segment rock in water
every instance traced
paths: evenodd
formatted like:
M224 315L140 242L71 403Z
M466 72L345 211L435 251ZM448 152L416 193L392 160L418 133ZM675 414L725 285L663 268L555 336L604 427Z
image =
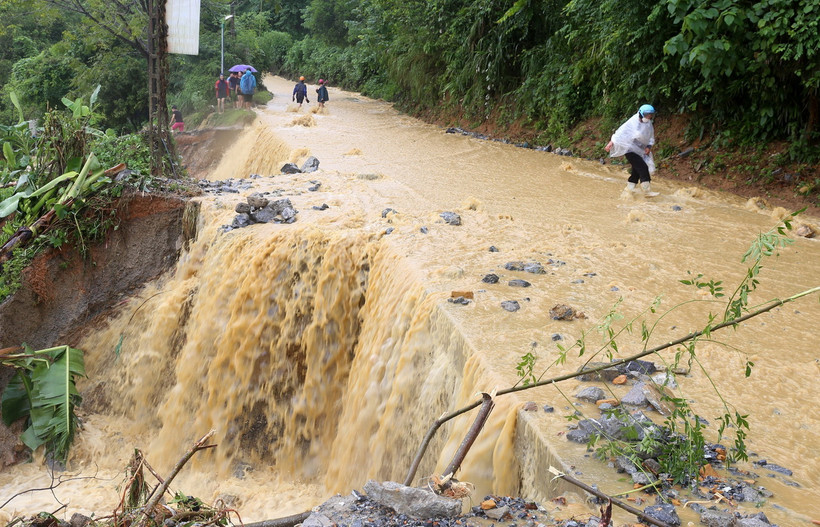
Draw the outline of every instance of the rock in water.
M570 320L575 317L575 311L572 307L565 305L555 305L549 312L552 319L557 320Z
M583 389L574 396L581 400L595 403L599 400L606 398L606 394L602 388L596 387L588 387Z
M514 312L519 310L520 309L520 305L517 301L513 300L511 301L504 301L501 303L501 307L506 310L510 312Z
M236 204L235 211L236 212L240 214L249 214L251 210L251 206L246 202L241 202Z
M495 274L491 273L486 275L482 278L482 282L492 284L498 283L499 279L499 277Z
M318 159L314 156L310 156L303 164L301 168L301 172L306 173L313 172L317 171L320 163Z
M508 285L514 287L522 287L526 288L531 286L531 283L528 282L524 280L518 279L513 279L508 282Z
M645 516L653 518L663 522L671 526L676 527L681 525L680 519L676 513L675 506L671 504L659 504L646 507L644 511Z
M460 500L442 497L426 489L408 487L395 482L388 481L380 483L370 479L363 487L371 499L402 514L419 519L426 519L444 517L450 518L457 516L461 513L462 504Z
M252 220L256 223L268 223L274 221L275 215L271 208L266 206L251 213L250 216Z
M250 216L246 213L241 213L234 217L231 227L234 228L240 228L247 227L251 222Z
M453 212L442 212L440 215L448 225L460 226L462 224L461 217L457 214Z
M287 163L281 167L281 173L286 174L292 174L301 173L301 170L293 163Z
M258 193L255 193L247 197L247 202L250 207L254 209L262 208L268 205L269 200Z

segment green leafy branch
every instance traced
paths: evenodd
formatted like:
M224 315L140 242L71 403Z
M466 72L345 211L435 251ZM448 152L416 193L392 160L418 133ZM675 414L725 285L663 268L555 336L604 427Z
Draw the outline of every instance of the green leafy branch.
M17 372L2 394L2 420L8 425L25 418L27 427L20 437L23 443L34 451L43 444L56 460L65 462L77 428L76 406L82 401L75 383L77 376L86 376L82 351L65 345L41 350L33 350L26 345L22 353L9 354L2 357L2 365L16 368Z

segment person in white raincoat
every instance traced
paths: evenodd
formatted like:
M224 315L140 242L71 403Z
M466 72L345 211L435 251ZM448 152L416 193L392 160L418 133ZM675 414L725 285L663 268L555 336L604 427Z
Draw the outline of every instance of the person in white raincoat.
M655 166L652 151L655 141L653 122L655 110L650 104L643 104L638 112L618 128L605 148L612 158L624 155L632 167L631 174L628 180L627 190L635 191L637 183L641 182L641 186L646 196L657 196L658 192L652 192L650 184L651 174L655 172Z

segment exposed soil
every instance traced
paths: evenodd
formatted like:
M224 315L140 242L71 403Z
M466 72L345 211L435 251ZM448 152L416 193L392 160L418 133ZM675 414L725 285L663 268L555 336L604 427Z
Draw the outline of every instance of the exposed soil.
M103 316L124 295L136 289L174 265L186 239L193 236L183 219L188 200L179 197L132 193L122 197L117 205L119 228L110 232L104 242L90 248L88 257L84 259L78 252L68 246L40 254L24 272L21 288L0 305L0 348L15 346L25 343L39 350L59 344L76 345L83 327L96 317ZM19 462L26 452L18 440L19 430L10 430L0 423L0 468ZM12 374L12 369L0 368L0 393Z
M192 178L203 179L217 166L223 154L239 136L242 131L242 126L234 128L211 128L179 133L175 136L177 151L182 158L183 164Z

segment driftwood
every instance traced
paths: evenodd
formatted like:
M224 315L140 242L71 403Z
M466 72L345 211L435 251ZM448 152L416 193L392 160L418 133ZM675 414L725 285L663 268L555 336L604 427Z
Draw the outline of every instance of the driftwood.
M210 432L198 440L192 447L177 463L174 467L171 473L154 491L143 509L143 515L137 526L144 527L151 521L151 514L157 505L173 479L177 476L183 467L197 451L213 447L216 445L205 445L215 433L215 429Z
M621 501L611 497L601 492L566 474L555 471L556 475L566 481L601 499L608 500L610 504L614 505L636 516L640 522L660 527L671 527L669 524L648 516L644 516L644 512Z
M1 271L4 263L11 259L14 249L25 246L29 241L45 231L54 219L57 211L53 208L27 227L20 227L0 249L0 269ZM125 164L120 164L105 171L105 176L111 176L117 174L125 169ZM72 198L63 203L65 208L70 208L76 199Z
M252 523L244 524L244 527L292 527L305 521L311 514L310 510L305 512L277 519L267 520Z

